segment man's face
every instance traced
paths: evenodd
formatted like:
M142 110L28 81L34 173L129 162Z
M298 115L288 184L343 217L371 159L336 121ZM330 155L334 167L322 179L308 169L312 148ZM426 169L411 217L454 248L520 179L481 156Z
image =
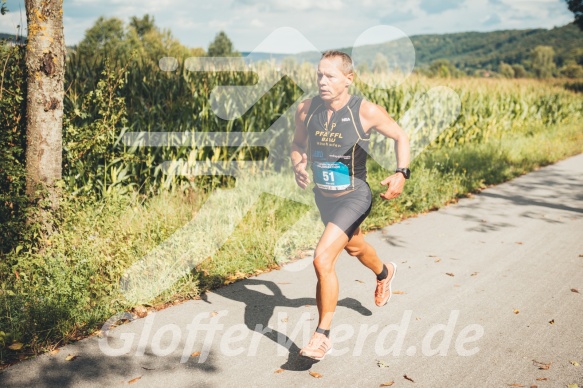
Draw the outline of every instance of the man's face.
M319 63L317 73L317 79L320 97L325 101L332 101L338 98L347 88L352 82L352 74L345 75L342 70L342 60L338 57L334 57L330 58L324 58Z

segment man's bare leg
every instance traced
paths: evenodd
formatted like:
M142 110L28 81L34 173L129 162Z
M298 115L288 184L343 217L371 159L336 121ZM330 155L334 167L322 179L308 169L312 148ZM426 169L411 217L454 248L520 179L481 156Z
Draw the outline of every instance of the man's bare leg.
M383 269L383 263L378 256L374 248L364 240L364 235L359 227L351 239L346 246L345 249L350 255L358 258L361 263L370 269L376 274L380 274ZM388 277L391 277L393 269L391 266L388 266Z
M335 264L341 251L343 250L348 242L348 238L344 231L336 225L332 223L328 223L318 243L315 253L314 266L318 279L316 293L316 297L319 316L319 320L318 327L325 330L329 330L338 299L338 281L335 269Z

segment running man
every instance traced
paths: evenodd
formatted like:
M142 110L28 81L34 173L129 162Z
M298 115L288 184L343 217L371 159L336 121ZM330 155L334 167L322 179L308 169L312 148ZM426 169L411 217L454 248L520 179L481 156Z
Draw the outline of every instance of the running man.
M296 125L292 147L291 156L297 184L304 190L311 181L307 169L309 164L313 173L315 199L325 228L315 250L314 266L317 277L316 297L319 316L318 326L308 345L300 350L300 355L321 361L332 346L329 337L331 323L338 299L338 281L335 271L335 265L339 255L343 249L373 271L377 278L377 284L374 295L376 306L383 306L391 298L391 283L396 271L396 265L391 262L386 265L380 260L372 246L365 241L360 225L370 212L372 201L372 194L366 179L366 158L372 129L394 140L398 167L394 174L379 182L387 187L386 192L379 195L386 201L399 196L409 175L409 143L407 135L382 107L356 96L349 95L348 90L353 81L353 64L349 55L338 51L326 51L319 62L317 73L319 96L300 102L296 114Z

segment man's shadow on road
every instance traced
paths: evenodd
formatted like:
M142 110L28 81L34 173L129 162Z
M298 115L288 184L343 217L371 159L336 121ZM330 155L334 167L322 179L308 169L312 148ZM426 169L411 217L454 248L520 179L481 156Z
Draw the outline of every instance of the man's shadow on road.
M316 305L316 298L300 298L290 299L285 296L277 285L270 281L255 279L246 279L220 289L214 290L213 293L245 304L244 321L247 327L252 331L258 332L274 342L287 348L289 352L288 360L280 368L295 371L309 370L313 364L319 361L303 357L299 355L300 348L285 334L269 327L269 321L273 314L276 307L289 307L296 308L308 305ZM373 313L365 307L358 301L352 298L345 298L338 301L338 306L351 309L365 316L369 316ZM271 295L247 288L246 286L256 286L261 285L266 287L274 294ZM205 302L209 303L205 293L201 297Z

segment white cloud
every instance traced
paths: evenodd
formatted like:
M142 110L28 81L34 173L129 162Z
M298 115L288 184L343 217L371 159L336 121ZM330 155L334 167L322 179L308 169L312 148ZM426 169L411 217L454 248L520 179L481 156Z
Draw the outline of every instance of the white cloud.
M260 28L264 26L265 24L261 21L258 19L252 19L250 23L251 26Z

